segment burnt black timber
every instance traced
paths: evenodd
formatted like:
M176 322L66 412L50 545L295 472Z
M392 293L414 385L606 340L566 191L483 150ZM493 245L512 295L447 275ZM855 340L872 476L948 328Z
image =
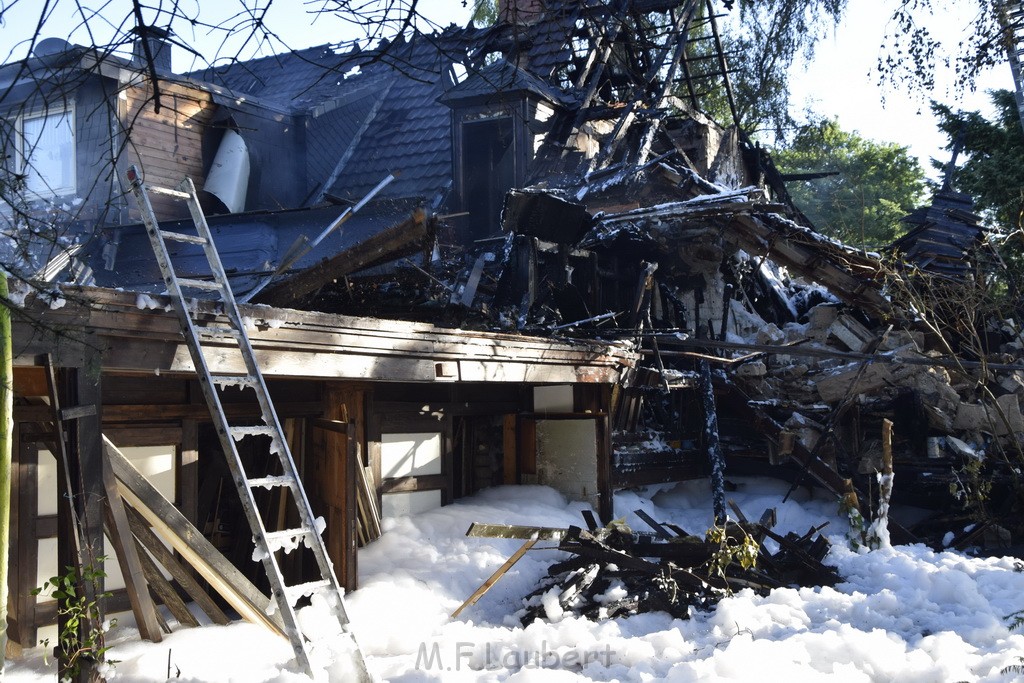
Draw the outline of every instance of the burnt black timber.
M870 361L874 363L899 364L953 368L963 367L970 369L983 367L994 370L1007 371L1024 370L1024 364L987 363L944 357L921 357L888 355L884 353L872 354L853 352L844 352L832 349L814 347L755 344L701 339L681 339L673 334L661 334L657 336L662 345L690 348L712 347L733 350L738 350L780 355L847 359L853 361ZM663 356L671 352L662 351Z
M726 520L724 489L724 478L725 462L721 447L719 435L717 410L710 368L710 364L705 360L699 360L698 365L698 382L704 419L704 438L706 451L711 470L711 481L713 501L713 507L715 523L719 525L725 524Z
M100 379L91 379L87 370L61 368L58 372L63 389L62 404L71 407L79 405L92 405L97 407L93 414L82 416L67 424L68 442L66 470L70 506L74 508L75 514L72 518L68 506L60 506L59 511L67 511L70 518L58 535L58 567L75 566L78 587L88 602L97 601L98 619L102 621L109 608L101 595L104 591L102 578L97 582L85 580L83 573L89 569L102 571L103 561L99 559L103 554L103 503L105 495L102 477L103 467L103 454L100 427ZM71 653L59 647L58 654L58 671L67 676ZM84 638L89 630L99 626L89 615L80 621L77 627L80 636ZM58 614L58 629L62 632L76 628L70 621L70 616L62 610ZM74 532L68 527L74 524L79 525L82 547L77 552L73 546ZM93 672L93 666L83 666L79 674L71 679L86 681ZM159 642L160 636L157 630L152 639Z
M433 233L436 226L436 219L427 216L423 209L418 209L411 217L330 258L324 260L279 284L267 288L253 299L258 303L274 306L283 306L294 303L311 294L332 281L384 261L406 256L421 248Z
M768 212L755 215L735 215L728 238L749 252L759 256L767 256L777 263L824 285L833 294L846 303L856 306L873 317L883 319L891 316L892 304L881 294L880 284L870 277L878 273L879 265L873 260L829 242L826 238L782 220L782 216ZM865 275L855 274L854 268L863 268Z
M591 539L577 543L563 543L559 545L559 550L569 552L579 556L597 560L605 564L613 564L621 568L633 569L651 574L659 574L660 566L639 557L635 557L624 552L614 550L602 544L597 544Z
M665 528L642 509L634 510L634 512L637 516L652 528L659 537L663 539L669 539L673 537Z
M818 483L838 496L843 497L851 486L859 501L869 500L865 493L857 489L802 444L799 440L795 440L793 450L789 457ZM743 418L758 431L777 443L784 428L762 410L752 407L745 398L737 396L738 391L730 386L730 390L722 397L727 399L734 414ZM911 532L890 517L889 527L893 542L899 544L913 543L919 541ZM869 518L865 510L860 510L865 519Z

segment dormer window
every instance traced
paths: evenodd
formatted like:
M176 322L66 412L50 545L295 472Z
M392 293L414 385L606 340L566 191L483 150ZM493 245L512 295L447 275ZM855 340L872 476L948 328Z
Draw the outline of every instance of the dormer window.
M21 116L18 123L17 148L13 166L24 179L26 194L31 198L46 198L77 193L74 106L70 104L59 108L51 108Z

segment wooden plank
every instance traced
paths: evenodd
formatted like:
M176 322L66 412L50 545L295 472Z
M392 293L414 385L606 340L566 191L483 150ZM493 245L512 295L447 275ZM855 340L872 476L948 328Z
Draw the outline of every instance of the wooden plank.
M105 421L114 422L122 422L148 420L210 420L209 408L203 404L181 404L171 405L163 404L161 405L103 405L103 416ZM275 405L280 418L321 414L322 406L318 400L308 402L287 402ZM223 403L225 414L230 418L258 417L261 413L257 403Z
M172 577L198 606L204 611L214 624L225 625L231 622L219 606L207 593L188 569L181 564L152 530L140 513L130 506L126 506L128 521L133 534L147 551L170 573Z
M435 490L444 489L447 485L447 479L446 475L441 474L437 475L428 475L386 478L381 483L380 489L383 494L429 490Z
M357 494L357 511L359 519L359 529L361 541L365 545L381 536L381 525L380 512L377 506L376 488L373 484L372 468L362 466L361 462L355 457Z
M349 430L349 426L348 423L340 420L333 420L318 418L313 421L314 427L341 434L348 434Z
M199 622L189 610L182 599L156 566L151 557L138 546L137 551L146 580L153 591L181 625L199 627Z
M327 429L316 429L321 423L314 422L314 435L321 445L317 453L320 464L318 468L321 479L318 483L321 497L328 506L326 538L328 554L336 569L339 581L347 590L354 590L357 586L358 513L355 450L353 435L357 428L348 419L349 412L347 402L351 398L348 387L340 383L332 383L324 388L323 401ZM338 422L346 422L344 433L340 431Z
M641 509L633 511L637 516L651 527L660 538L665 539L669 539L673 538L673 534L670 534L667 529L655 520L647 513Z
M465 534L469 537L501 538L512 539L561 540L569 532L565 529L561 528L479 523L473 523Z
M474 604L513 566L524 556L526 552L536 544L537 538L528 540L502 565L458 608L451 614L451 618L455 618L459 616L464 609Z
M203 535L140 474L112 443L106 440L105 447L121 493L125 498L210 584L243 618L266 627L283 636L279 615L268 617L264 611L270 601L207 540Z
M356 590L358 583L358 541L357 536L358 520L356 483L357 473L363 469L358 461L353 437L354 427L350 422L345 441L344 461L345 481L345 488L343 493L344 507L341 512L343 517L341 521L344 526L345 559L344 570L345 580L344 587L349 590Z
M118 493L114 477L108 463L104 462L102 466L102 476L105 493L104 510L107 523L107 535L114 548L141 637L152 642L160 642L163 638L158 624L155 606L147 589L147 579L128 522L121 497Z

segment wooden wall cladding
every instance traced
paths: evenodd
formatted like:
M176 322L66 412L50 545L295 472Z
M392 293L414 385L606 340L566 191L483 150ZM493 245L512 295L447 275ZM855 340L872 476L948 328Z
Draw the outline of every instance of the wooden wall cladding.
M122 130L126 138L124 154L127 164L137 164L142 171L145 182L155 186L175 187L187 176L192 178L197 188L202 189L204 178L202 152L202 137L213 112L214 106L208 94L182 86L160 83L160 111L156 113L153 88L147 83L142 85L130 85L119 93L122 101L121 120ZM152 196L151 201L158 219L180 218L187 216L187 208L185 204L163 196ZM132 217L138 218L137 209L133 209Z

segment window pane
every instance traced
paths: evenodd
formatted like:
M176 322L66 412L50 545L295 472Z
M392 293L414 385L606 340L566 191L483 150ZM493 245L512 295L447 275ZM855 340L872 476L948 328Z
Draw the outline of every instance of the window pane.
M24 153L27 176L27 188L31 193L42 195L75 193L75 165L73 119L71 109L44 116L28 117L23 122Z

